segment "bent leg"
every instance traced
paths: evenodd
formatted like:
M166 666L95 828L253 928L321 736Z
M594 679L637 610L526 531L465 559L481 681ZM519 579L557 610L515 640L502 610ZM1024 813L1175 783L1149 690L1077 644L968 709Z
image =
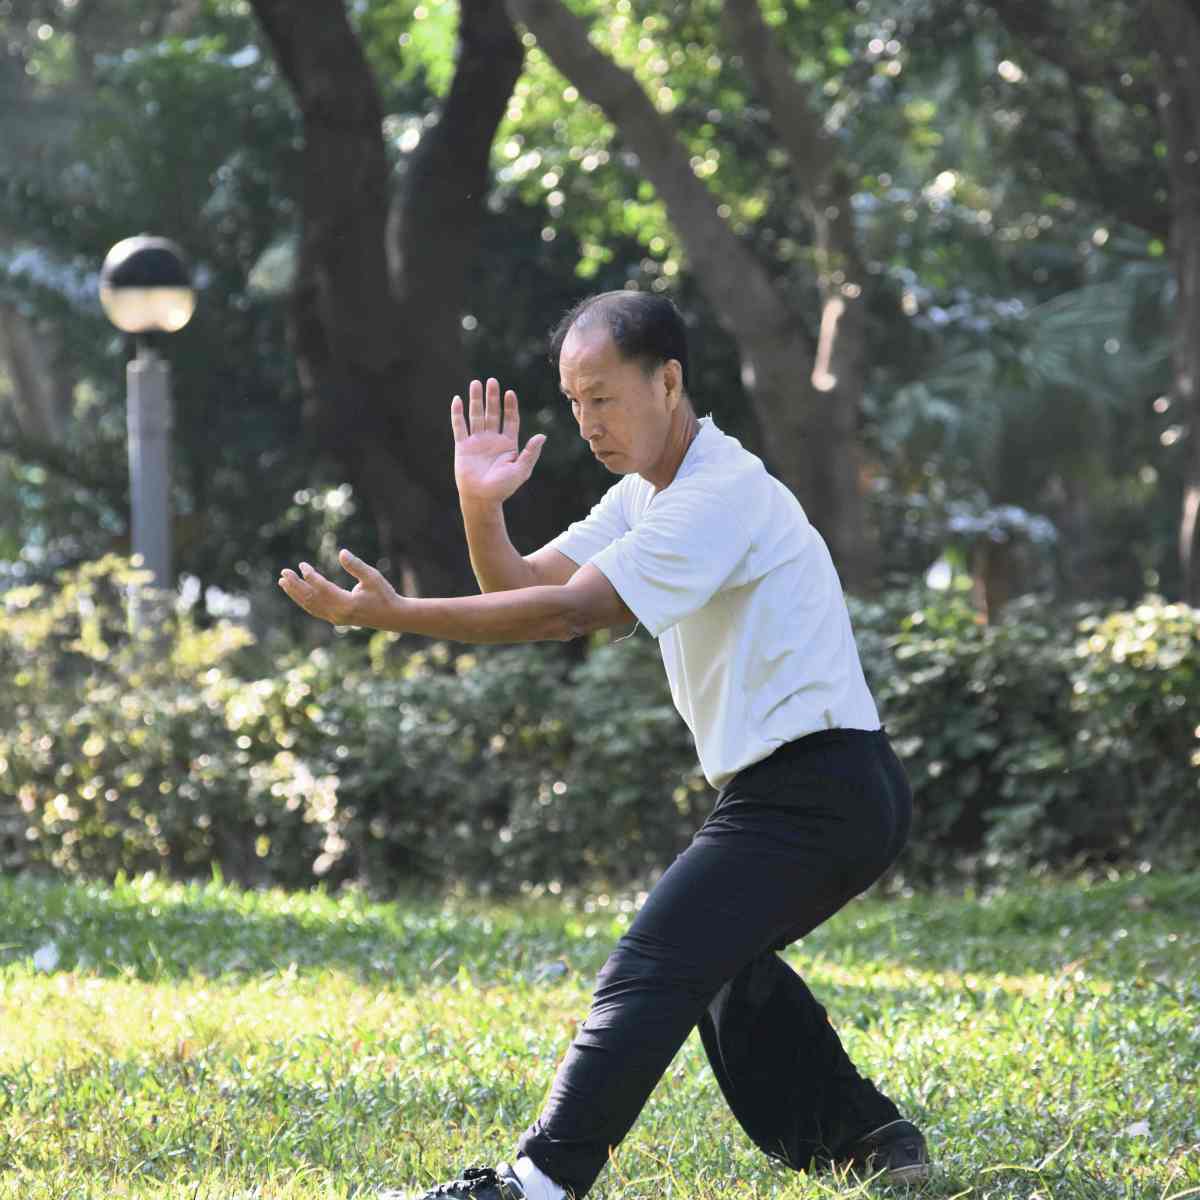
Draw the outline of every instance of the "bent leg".
M821 1080L807 1073L808 1086L826 1090L819 1114L821 1139L829 1135L829 1107L849 1103L845 1122L853 1123L858 1093L842 1089L836 1080L858 1078L820 1009L800 980L770 953L814 927L873 881L892 860L904 836L890 789L863 775L879 771L877 745L883 735L857 733L746 772L736 787L727 788L691 846L669 867L600 973L591 1010L562 1063L541 1116L521 1138L518 1149L550 1177L582 1197L626 1134L689 1032L715 1003L710 1034L721 1084L739 1098L734 1112L748 1111L750 1136L776 1155L790 1139L796 1166L812 1136L812 1120L771 1124L756 1111L754 1072L777 1036L777 1052L794 1056L812 1038ZM811 1108L800 1079L790 1102L799 1114ZM774 1032L758 1041L752 1022L758 1014ZM768 1073L767 1092L778 1094L781 1085ZM804 1032L788 1028L795 1019L804 1022Z
M561 1064L541 1116L521 1139L517 1152L527 1155L548 1175L580 1197L591 1187L611 1151L624 1138L660 1077L721 986L776 941L807 905L825 903L827 889L838 885L819 862L800 868L791 856L762 854L694 842L668 869L600 972L590 1012Z
M700 1023L700 1035L714 1073L737 1120L753 1141L768 1154L796 1170L807 1170L815 1156L835 1160L862 1134L900 1118L897 1106L856 1070L828 1018L802 979L772 951L753 961L719 991Z
M811 931L874 881L898 855L908 835L912 797L903 770L885 737L880 736L870 745L871 753L856 765L873 785L843 798L844 808L859 848L855 868L844 875L844 891L823 911L814 908L767 952L755 958L719 990L700 1023L702 1041L725 1098L745 1131L762 1150L797 1170L807 1169L814 1158L838 1160L860 1136L900 1118L896 1105L855 1069L825 1012L801 978L774 952ZM776 771L777 800L794 790L807 791L803 775L789 780L787 770ZM851 844L842 844L836 857L848 862ZM825 765L827 770L840 769L832 752Z

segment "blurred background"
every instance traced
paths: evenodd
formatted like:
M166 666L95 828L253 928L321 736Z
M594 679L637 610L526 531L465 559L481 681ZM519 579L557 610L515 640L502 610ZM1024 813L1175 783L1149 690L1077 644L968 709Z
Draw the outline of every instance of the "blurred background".
M856 0L508 0L313 0L0 0L0 858L11 871L222 873L239 881L517 889L653 875L711 802L665 691L653 641L476 652L330 632L293 607L274 585L280 567L305 557L335 571L335 549L348 544L410 593L473 591L451 474L447 403L475 375L495 374L522 397L522 435L550 435L533 482L508 506L513 542L529 552L584 512L612 481L580 442L545 356L546 330L581 295L612 288L654 289L677 301L691 328L691 396L793 488L830 544L852 600L865 664L917 787L921 817L904 871L914 880L1030 868L1196 860L1200 777L1200 563L1200 17L1190 0ZM136 349L100 309L97 274L111 245L142 232L173 238L190 258L197 310L184 330L156 340L173 385L168 599L147 628L130 629L131 531L125 368Z

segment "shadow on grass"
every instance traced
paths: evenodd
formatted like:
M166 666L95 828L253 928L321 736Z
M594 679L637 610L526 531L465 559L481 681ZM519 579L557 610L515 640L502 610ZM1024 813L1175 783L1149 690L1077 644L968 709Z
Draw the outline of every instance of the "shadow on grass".
M179 885L143 880L109 886L22 879L0 880L0 965L32 960L43 970L73 970L143 979L243 976L295 969L339 969L365 980L413 986L452 979L464 968L476 980L556 978L564 962L589 977L597 971L624 926L611 907L591 913L541 900L485 904L410 899L378 904L354 894L247 892L218 883ZM1196 877L1147 875L1091 885L1078 881L1039 883L982 898L923 895L894 899L868 897L853 903L788 953L801 970L811 961L878 970L889 965L933 973L1053 975L1080 970L1087 978L1119 982L1141 974L1166 987L1193 982L1200 955L1200 878ZM895 1002L922 989L878 985Z
M0 881L0 965L32 961L36 968L148 980L241 977L287 970L340 969L362 980L414 985L452 979L464 968L479 981L525 973L532 977L555 975L554 964L570 950L572 965L602 963L605 943L571 936L564 914L500 906L442 905L424 899L376 904L354 895L332 898L320 892L256 893L219 884L175 885L144 880L112 886L63 883L27 878Z

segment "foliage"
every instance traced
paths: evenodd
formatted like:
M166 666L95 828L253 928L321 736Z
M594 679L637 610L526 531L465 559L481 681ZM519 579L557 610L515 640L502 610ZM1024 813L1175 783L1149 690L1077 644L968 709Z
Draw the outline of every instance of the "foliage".
M1077 717L1076 749L1080 762L1097 782L1120 778L1122 802L1117 812L1109 814L1126 846L1194 847L1200 800L1200 610L1151 598L1129 611L1091 615L1081 623L1072 676L1072 708ZM1101 790L1097 787L1089 798L1094 803Z
M16 684L0 739L5 855L11 868L34 862L93 878L152 868L186 876L205 874L214 860L230 878L298 884L353 874L391 887L406 879L468 880L512 891L525 880L600 876L643 878L696 822L699 783L686 736L662 691L659 668L645 654L630 667L616 647L601 649L572 671L556 649L534 647L455 657L443 646L392 658L388 635L376 639L370 657L349 642L279 659L264 678L239 678L233 660L251 641L246 631L226 622L201 633L182 615L166 620L167 653L125 635L122 593L135 577L112 558L64 575L57 591L38 585L8 591L0 633L0 662ZM665 793L670 805L647 803ZM629 705L639 692L651 702Z
M64 574L55 589L38 584L9 590L3 597L0 668L12 684L0 704L0 797L0 849L9 868L35 861L68 874L111 877L116 871L154 869L182 875L208 874L214 862L243 880L255 877L255 838L268 829L279 860L279 878L287 878L285 848L297 855L320 842L322 780L305 777L303 764L288 759L282 747L265 760L252 756L239 737L239 715L256 690L233 674L231 660L252 640L246 630L225 621L198 631L185 614L167 617L161 640L146 627L134 638L127 633L126 595L147 577L111 557ZM270 785L285 764L287 784L272 792Z
M1200 794L1200 689L1194 664L1200 645L1200 611L1150 597L1129 614L1082 606L1057 615L1035 596L1010 605L999 623L984 625L960 588L943 595L910 593L855 608L860 647L884 720L906 764L917 797L919 824L909 857L918 872L937 872L945 849L983 855L983 864L1149 857L1194 862L1200 846L1196 833Z
M508 1157L518 1132L535 1116L554 1068L587 1007L592 977L638 907L635 895L586 894L541 901L370 904L359 894L248 892L220 883L182 887L141 877L108 886L0 880L0 1024L0 1196L27 1199L257 1196L267 1200L345 1199L427 1184L470 1162ZM1149 874L1033 882L982 896L921 895L858 900L786 954L824 1003L854 1059L927 1133L938 1168L928 1196L1026 1200L1034 1194L1085 1200L1181 1200L1200 1188L1200 1134L1190 1082L1200 1068L1195 1035L1198 890L1195 875ZM786 1173L753 1148L731 1119L696 1038L691 1038L593 1191L596 1200L715 1200L734 1191L748 1200L827 1200L866 1195L861 1182Z
M64 348L55 367L66 378L73 405L54 476L14 488L13 523L22 538L17 553L26 560L5 572L17 578L48 578L56 567L94 557L98 547L128 550L123 365L130 349L105 320L96 301L96 272L111 244L146 228L173 237L185 249L193 268L199 303L193 321L162 348L172 365L174 407L173 472L174 550L183 571L228 591L250 587L256 559L278 553L282 543L269 527L297 489L326 481L301 433L296 393L284 346L284 310L254 289L255 266L277 238L293 228L297 122L271 66L254 45L245 45L246 23L221 18L193 39L168 38L88 61L89 103L79 104L61 144L31 164L15 163L0 186L0 222L17 249L0 255L0 296L58 332ZM110 489L80 486L93 478L114 481ZM38 447L25 449L38 463Z
M1016 505L1055 520L1064 547L1051 580L1062 594L1134 598L1146 586L1173 593L1178 492L1188 445L1181 415L1150 406L1164 386L1164 307L1166 182L1150 60L1128 34L1136 14L1127 3L1057 3L1079 56L1121 86L1080 88L1006 33L986 5L763 0L765 17L843 150L867 272L871 357L862 437L875 484L880 538L891 574L916 575L943 549L947 504ZM140 227L172 234L191 252L204 283L195 322L170 343L176 383L176 551L181 570L221 589L253 594L262 627L289 619L255 583L260 565L309 554L322 529L296 495L338 487L343 474L306 436L286 339L284 294L296 244L298 119L245 5L228 0L154 6L125 0L94 22L65 6L23 0L12 11L9 58L0 67L0 295L53 334L74 396L71 430L56 456L6 444L0 458L0 579L48 578L55 567L127 545L120 346L93 303L94 272L110 243ZM529 402L530 428L554 433L538 473L551 504L523 498L512 516L515 531L546 537L547 515L583 511L606 482L579 446L543 361L544 330L582 291L634 284L676 296L692 319L697 401L752 447L762 448L741 387L735 349L700 298L676 234L620 135L533 47L493 150L490 215L464 335L464 371L510 375ZM720 4L573 3L603 50L634 72L676 124L732 226L758 250L798 314L816 331L810 222L797 204L777 139L722 26ZM450 79L456 5L450 0L368 0L348 7L379 85L398 183ZM376 515L359 506L346 531L370 557ZM1098 183L1089 145L1113 168ZM1144 225L1121 217L1135 206Z
M227 622L199 632L184 613L169 617L164 644L128 638L123 596L132 575L116 561L105 560L64 576L56 590L37 585L8 592L0 619L0 668L14 684L0 704L0 844L8 868L41 866L91 878L151 869L183 877L206 875L214 861L230 879L290 885L353 879L379 889L459 886L505 892L529 885L599 880L626 885L653 877L686 842L711 805L687 732L673 711L654 641L641 636L601 645L575 661L548 645L456 653L440 643L411 651L393 635L339 639L305 654L251 646L248 632ZM1129 612L1047 612L1035 598L1013 605L999 624L982 625L960 589L945 593L904 591L853 608L864 666L916 792L917 822L903 871L924 880L1045 863L1195 861L1200 797L1200 612L1150 598Z

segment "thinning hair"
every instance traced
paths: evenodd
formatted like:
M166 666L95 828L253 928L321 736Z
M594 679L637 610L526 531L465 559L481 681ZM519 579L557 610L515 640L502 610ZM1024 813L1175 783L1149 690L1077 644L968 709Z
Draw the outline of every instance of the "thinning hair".
M586 297L566 312L549 334L549 360L557 368L566 337L572 329L584 330L597 325L605 327L623 360L638 362L648 374L672 358L680 363L683 388L686 394L688 353L685 323L675 304L664 296L630 289L605 292Z

